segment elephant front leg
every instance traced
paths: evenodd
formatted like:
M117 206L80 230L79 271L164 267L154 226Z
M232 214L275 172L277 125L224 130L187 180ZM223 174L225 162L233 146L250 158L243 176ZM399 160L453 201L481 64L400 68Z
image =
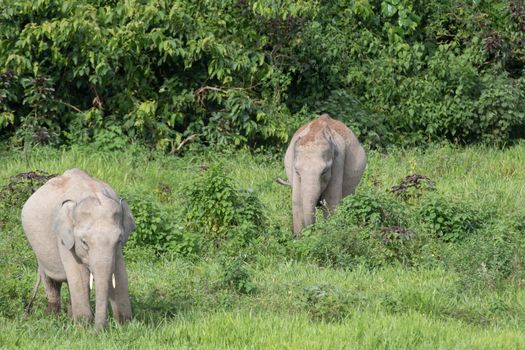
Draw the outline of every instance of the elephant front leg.
M338 181L337 179L333 179L336 181L331 181L321 196L322 207L325 218L331 215L335 210L342 198L342 181Z
M90 322L93 320L93 316L89 301L89 270L85 267L81 265L77 265L75 270L78 270L75 272L70 272L68 275L68 284L70 295L70 308L68 314L74 321L83 320Z
M292 206L293 228L294 237L299 238L300 234L303 227L304 215L303 210L302 197L299 189L292 189Z
M128 288L128 278L126 270L122 251L119 248L115 261L114 284L113 286L113 281L109 292L109 297L114 317L121 324L131 320L132 314Z
M93 315L90 307L89 298L89 277L90 273L87 267L74 257L71 252L61 245L59 247L59 252L66 275L70 297L70 313L68 310L68 315L74 320L85 320L89 322L93 321Z

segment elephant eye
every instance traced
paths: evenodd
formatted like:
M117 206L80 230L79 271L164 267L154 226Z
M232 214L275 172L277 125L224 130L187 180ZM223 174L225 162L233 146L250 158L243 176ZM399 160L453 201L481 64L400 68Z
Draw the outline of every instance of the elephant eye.
M89 248L87 243L84 239L80 239L81 242L84 248L87 249Z

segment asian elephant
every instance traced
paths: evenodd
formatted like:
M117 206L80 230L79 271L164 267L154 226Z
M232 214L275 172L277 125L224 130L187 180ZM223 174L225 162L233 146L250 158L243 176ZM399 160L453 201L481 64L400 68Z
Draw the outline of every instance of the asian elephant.
M292 199L293 231L295 236L299 236L302 229L315 221L315 207L322 202L325 215L334 210L340 200L349 194L353 194L364 172L366 165L366 154L353 132L341 122L333 119L327 114L323 114L318 118L308 123L297 130L293 136L286 152L284 162L289 184L292 188Z
M132 314L128 290L128 279L125 267L122 249L135 227L134 218L125 200L118 197L114 190L107 184L89 176L80 169L66 170L61 176L50 179L29 198L23 207L21 216L23 229L38 261L38 273L33 298L42 279L48 301L46 312L60 312L60 290L63 282L67 282L70 294L70 315L74 320L83 319L92 322L93 316L89 301L89 295L93 277L95 282L96 292L95 328L100 329L107 324L108 299L110 301L114 317L121 323L131 319Z

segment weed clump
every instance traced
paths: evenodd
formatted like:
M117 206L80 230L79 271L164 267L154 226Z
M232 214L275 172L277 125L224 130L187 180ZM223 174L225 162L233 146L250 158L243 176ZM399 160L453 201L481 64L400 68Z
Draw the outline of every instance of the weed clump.
M219 283L220 286L234 291L240 294L253 294L258 290L252 280L252 273L243 257L236 257L231 259L226 259L221 261L222 272L222 276Z
M351 301L347 294L328 285L320 284L305 286L302 294L304 308L313 320L317 321L332 322L337 322L343 320L350 312L351 308Z
M414 253L412 250L416 249L418 237L413 231L405 227L408 221L405 207L389 195L379 191L367 188L355 195L346 197L339 206L332 217L320 220L305 231L303 239L295 244L300 257L312 259L322 265L351 268L361 264L371 267L378 267L392 261L408 262Z
M0 230L7 222L9 217L12 213L13 210L20 210L29 197L48 180L58 175L55 174L49 174L43 171L31 171L29 172L20 173L9 178L9 182L0 189Z
M132 195L130 198L130 206L135 219L136 229L131 235L126 247L127 250L132 250L136 256L146 253L139 250L150 249L157 257L167 253L185 256L195 255L199 253L200 246L197 238L192 234L183 232L183 226L175 224L181 220L170 210L157 204L156 200L144 195Z
M48 174L47 172L36 170L38 171L31 171L17 174L9 178L9 182L0 189L0 204L12 206L22 206L29 197L40 187L46 182L58 174Z
M406 200L413 198L418 198L422 196L426 191L435 191L435 183L426 176L417 174L415 174L406 176L398 185L393 186L390 190L390 192L403 199Z
M417 207L415 213L419 219L420 227L428 232L436 238L449 243L457 242L474 233L481 227L484 221L483 215L478 211L474 210L470 204L465 202L458 202L438 196L432 196L424 200L418 209Z
M199 176L183 191L186 195L182 221L186 230L198 236L204 244L213 248L219 248L225 252L233 254L259 236L265 226L265 221L262 206L258 198L252 190L237 189L233 181L224 171L220 165L215 165L201 172Z

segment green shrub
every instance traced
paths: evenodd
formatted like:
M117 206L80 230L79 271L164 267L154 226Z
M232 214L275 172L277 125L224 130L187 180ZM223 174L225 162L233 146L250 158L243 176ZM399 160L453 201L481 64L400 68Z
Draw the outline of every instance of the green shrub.
M12 71L8 71L0 73L0 130L9 126L15 123L15 118L13 110L9 105L9 103L16 98L12 84L16 81L16 77L14 75Z
M403 227L407 222L406 213L407 209L403 207L403 203L399 203L387 194L369 189L364 189L354 195L345 198L331 217L327 219L321 219L304 231L302 239L294 244L297 254L302 258L312 259L321 265L325 265L349 268L362 264L372 267L377 267L395 261L410 264L413 256L417 255L421 243L420 238L413 231Z
M24 204L31 195L48 180L57 175L50 175L42 171L35 171L37 172L29 171L31 172L22 173L12 176L7 184L0 188L0 230L7 221L9 217L15 210L18 216L21 209Z
M224 259L221 261L222 273L223 271L219 284L223 287L231 289L240 294L251 294L256 292L256 287L252 280L252 273L243 257L239 256L231 259Z
M364 142L374 148L380 148L388 146L393 138L392 131L388 126L388 119L386 115L377 113L373 114L367 109L358 98L347 90L342 89L332 90L328 97L314 102L313 108L316 114L328 113L333 117L345 123L356 135L360 141Z
M352 307L351 302L352 301L349 295L328 285L308 285L303 290L303 304L305 309L313 320L318 321L333 322L340 321L349 314Z
M344 220L351 224L360 226L383 227L400 225L404 225L403 210L403 206L390 196L374 190L366 188L362 188L356 194L348 196L338 205L335 216L336 220L344 216Z
M20 254L20 248L27 250L26 243L22 241L22 244L17 244L17 247L1 247L0 250L1 255L0 260L0 265L5 281L0 286L0 316L7 317L18 317L24 313L24 309L27 305L37 277L37 270L36 261L31 254ZM28 267L30 272L19 268L23 263Z
M401 198L406 201L414 200L418 200L425 192L435 190L435 184L427 177L423 175L413 174L405 177L398 185L394 186L390 189L390 192Z
M345 223L340 227L341 222L336 222L333 219L317 223L303 232L303 237L299 240L292 243L293 250L298 256L301 259L311 260L322 266L328 266L351 269L359 265L364 265L372 267L382 266L385 262L381 245L380 240L374 237L369 228L361 228Z
M12 215L8 223L4 227L0 227L0 271L2 271L4 282L0 284L0 316L11 317L18 317L24 313L24 310L30 299L32 290L35 284L37 276L37 262L34 254L25 236L19 223L19 216Z
M471 205L467 202L458 202L435 195L424 199L420 205L416 210L416 214L420 222L421 227L429 232L436 238L446 242L457 242L478 231L484 222L484 215L480 212L471 208Z
M184 231L180 222L177 225L177 218L174 213L158 205L155 200L143 195L134 195L129 197L128 202L135 220L136 228L132 233L126 246L128 250L135 250L139 248L151 249L157 256L168 253L172 254L191 255L198 254L199 250L199 240L192 234Z
M203 241L208 243L212 246L233 253L257 237L264 230L265 222L261 203L252 190L240 190L236 188L232 179L226 175L220 165L215 165L204 171L183 191L185 195L184 214L183 222L186 230L198 235Z

